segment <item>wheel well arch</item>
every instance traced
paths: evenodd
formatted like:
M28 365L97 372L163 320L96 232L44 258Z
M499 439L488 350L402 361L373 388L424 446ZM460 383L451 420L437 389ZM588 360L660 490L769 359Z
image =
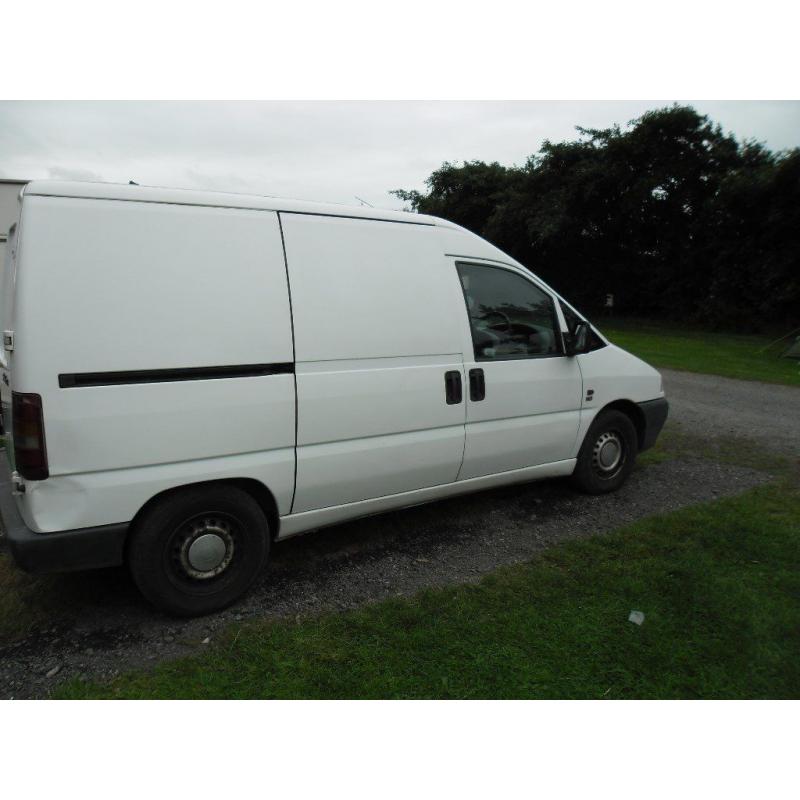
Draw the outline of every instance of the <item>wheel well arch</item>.
M277 538L280 522L280 518L276 501L273 494L265 484L253 478L224 478L219 479L187 483L165 489L149 498L136 513L129 526L129 531L133 529L139 520L153 505L167 497L180 493L184 489L202 486L215 486L222 485L233 486L240 489L250 495L259 505L267 518L269 525L270 537L273 541Z
M620 399L612 402L600 409L597 416L604 411L609 410L617 410L623 413L630 418L636 431L639 448L640 450L644 444L646 429L646 423L644 414L640 407L632 401L624 399Z

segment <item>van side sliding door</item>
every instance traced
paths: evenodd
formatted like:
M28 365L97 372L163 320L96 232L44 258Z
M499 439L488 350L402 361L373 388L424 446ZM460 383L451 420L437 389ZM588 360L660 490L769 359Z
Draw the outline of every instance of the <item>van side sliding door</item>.
M346 504L452 482L456 480L464 449L465 385L459 312L462 300L433 226L280 212L290 281L295 337L298 404L297 477L293 513Z
M467 378L467 420L465 453L459 479L472 478L569 459L573 452L579 424L582 394L582 379L577 359L565 356L554 297L520 271L500 265L454 260L450 263L463 291L461 318L470 340L469 356L465 355Z

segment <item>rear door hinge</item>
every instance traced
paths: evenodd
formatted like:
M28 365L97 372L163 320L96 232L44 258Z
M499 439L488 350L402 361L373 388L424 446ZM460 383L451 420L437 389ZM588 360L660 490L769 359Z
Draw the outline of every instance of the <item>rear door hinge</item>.
M3 330L3 344L4 350L9 351L9 352L14 350L14 331L10 330Z

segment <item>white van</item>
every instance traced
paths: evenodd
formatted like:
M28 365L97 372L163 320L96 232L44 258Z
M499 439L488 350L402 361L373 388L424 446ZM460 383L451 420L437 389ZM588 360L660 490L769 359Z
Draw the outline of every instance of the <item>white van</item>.
M271 541L353 518L514 482L569 475L585 492L609 492L626 481L638 452L653 444L667 415L660 373L612 344L526 268L474 234L445 220L414 214L258 197L117 185L44 181L29 183L22 194L20 220L11 233L2 278L2 407L8 459L0 503L10 547L19 565L30 571L58 571L127 564L144 597L169 613L203 614L231 603L251 585L266 561Z

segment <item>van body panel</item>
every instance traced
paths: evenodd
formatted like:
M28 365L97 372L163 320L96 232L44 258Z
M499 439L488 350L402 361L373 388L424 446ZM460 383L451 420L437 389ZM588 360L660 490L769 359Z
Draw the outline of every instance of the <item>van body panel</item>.
M286 277L277 215L269 212L28 196L23 203L25 242L18 269L16 334L19 369L14 375L23 392L26 386L51 387L59 374L287 362L293 361L291 325Z
M302 423L298 432L298 447L384 435L388 432L395 434L464 425L464 407L446 404L444 376L446 371L454 369L461 371L461 353L432 357L424 363L409 364L406 359L380 359L380 367L371 362L340 368L336 362L328 362L324 371L305 372L306 365L299 365L296 375L302 413Z
M277 213L265 211L40 196L24 194L21 226L27 232L18 259L14 314L16 318L11 389L42 395L50 478L38 484L30 481L19 502L22 517L33 530L45 531L127 521L154 494L204 474L243 477L228 459L247 454L245 463L256 468L252 477L268 477L280 507L289 512L293 490L296 400L294 378L290 373L194 380L193 368L224 368L275 363L292 367L293 345L286 270Z
M658 371L637 357L615 345L611 344L603 348L577 356L587 389L593 389L595 399L592 404L601 407L618 399L627 399L635 403L645 402L663 396L662 379Z
M573 452L577 456L585 435L598 412L611 403L622 399L636 404L665 397L660 373L640 359L615 345L609 344L603 348L577 356L574 360L580 364L585 389L578 433ZM592 400L586 400L587 393L592 390Z
M489 420L468 422L463 466L459 474L459 479L468 479L551 462L554 455L561 460L572 457L580 414L579 410L572 410Z
M294 447L215 458L197 459L151 466L82 473L53 477L41 482L28 482L19 511L30 530L44 533L67 529L89 527L131 521L144 504L166 490L202 482L248 478L258 481L270 490L275 499L279 514L289 514L294 483Z
M73 388L57 390L57 400L45 399L48 456L52 476L113 469L120 469L294 447L295 393L293 376L284 375ZM140 431L141 435L131 437L131 431Z
M432 428L424 430L312 445L299 448L297 490L294 508L297 512L344 504L455 481L463 454L464 428L463 422L456 426Z
M434 227L294 214L281 214L291 288L297 363L307 362L427 356L461 352L460 319L455 318L457 287L453 285L442 250L438 229Z
M463 456L465 403L447 404L445 374L457 371L464 386L461 321L456 312L461 298L448 270L437 228L296 214L281 214L291 289L295 337L298 404L298 446L297 485L293 511L299 512L455 481Z

